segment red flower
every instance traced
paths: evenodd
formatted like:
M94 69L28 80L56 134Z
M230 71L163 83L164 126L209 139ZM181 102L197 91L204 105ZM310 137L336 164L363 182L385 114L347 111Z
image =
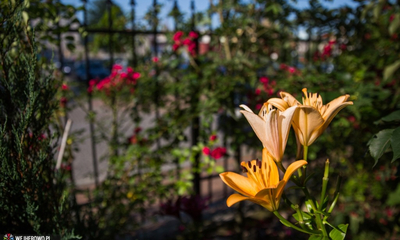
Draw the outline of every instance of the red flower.
M255 108L257 109L255 110L260 110L262 106L262 104L258 103L260 104L256 104Z
M142 128L140 127L136 127L134 130L134 131L136 134L142 131Z
M281 65L280 63L280 70L285 70L288 66L286 64L282 63Z
M217 138L217 136L215 135L211 135L209 138L210 141L215 141Z
M114 64L112 68L113 73L115 71L117 71L122 70L122 66L118 64Z
M226 149L222 147L218 147L216 148L212 151L210 155L212 155L210 156L217 160L218 159L222 157L226 154Z
M181 31L179 31L175 33L173 37L173 39L176 43L176 41L180 41L182 36L183 36L183 32Z
M69 89L69 87L65 84L63 82L62 86L62 90L65 91Z
M269 79L266 77L260 77L259 81L264 84L268 84L269 83Z
M210 149L208 147L204 147L202 151L203 151L203 154L208 156L209 154L210 156Z
M183 41L183 45L185 45L190 46L188 45L192 44L193 41L189 38L187 38Z
M257 95L257 96L261 94L261 89L257 88L255 91L255 95Z
M198 38L198 34L196 32L192 31L190 32L189 33L189 37L193 39L197 39Z
M172 47L173 51L177 51L179 49L180 45L176 44L172 44L174 45Z
M63 97L60 99L60 105L63 109L67 103L67 98Z
M159 58L157 57L153 57L152 61L156 63L159 62Z
M292 74L296 72L296 68L292 67L288 67L288 69L289 73L293 73Z

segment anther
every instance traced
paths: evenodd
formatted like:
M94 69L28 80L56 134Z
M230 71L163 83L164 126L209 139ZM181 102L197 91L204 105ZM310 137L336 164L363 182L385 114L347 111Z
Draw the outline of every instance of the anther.
M258 167L261 168L262 166L262 162L258 160L257 159L258 163L257 161L258 165Z
M256 172L256 165L253 166L253 171Z
M252 166L251 162L249 160L248 163L249 168L253 167Z

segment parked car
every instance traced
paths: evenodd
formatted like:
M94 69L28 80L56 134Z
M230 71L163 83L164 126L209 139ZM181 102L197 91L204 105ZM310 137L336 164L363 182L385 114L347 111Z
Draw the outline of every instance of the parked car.
M89 63L89 80L92 79L102 79L110 75L110 69L104 65L104 62L100 60L91 60ZM78 64L75 71L76 71L76 76L78 81L80 81L84 82L88 81L87 77L86 68L86 63L84 62L80 62L82 63L78 63Z

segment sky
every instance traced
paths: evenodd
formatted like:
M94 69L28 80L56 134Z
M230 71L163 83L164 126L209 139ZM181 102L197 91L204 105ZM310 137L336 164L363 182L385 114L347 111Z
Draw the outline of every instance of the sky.
M163 5L159 18L161 19L161 24L166 25L171 29L173 25L173 20L167 16L174 4L174 0L157 0L158 3ZM135 0L136 4L135 9L136 13L136 17L138 21L142 21L145 14L153 4L153 0ZM357 4L348 0L337 0L327 1L321 0L323 5L329 8L335 8L347 5L351 7L357 6L355 5ZM185 17L189 17L191 15L190 4L191 0L178 0L178 5L181 12L185 13ZM197 12L206 11L209 7L209 0L195 0L195 11ZM112 0L113 3L119 5L126 13L130 13L131 9L130 0ZM309 7L308 0L297 0L296 4L290 1L293 5L300 9L304 8ZM70 4L76 6L82 6L82 0L60 0L65 4ZM219 25L218 18L215 14L212 20L213 29L214 28ZM244 2L251 2L251 0L244 0ZM94 0L87 0L89 3ZM82 19L82 16L78 16L78 18ZM216 0L213 2L217 2Z

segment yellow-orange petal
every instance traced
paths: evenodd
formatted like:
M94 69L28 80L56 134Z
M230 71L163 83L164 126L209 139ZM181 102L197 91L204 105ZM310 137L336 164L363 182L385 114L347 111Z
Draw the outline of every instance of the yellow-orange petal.
M287 168L283 178L279 183L275 191L275 197L279 200L283 192L283 190L288 181L295 171L297 171L297 169L307 164L307 161L303 160L298 160L289 165L289 167Z
M311 145L313 141L309 141L310 137L312 136L313 132L317 133L319 128L323 125L324 121L321 115L318 110L313 107L305 106L300 106L294 115L292 120L293 126L298 137L302 145L306 145L307 146Z
M280 94L282 99L286 102L287 102L287 103L289 107L293 106L297 106L302 104L295 98L290 94L286 92L281 92Z
M242 196L242 195L234 193L235 194L230 195L227 200L226 202L228 207L230 207L234 204L241 201L246 200L250 199L249 198L249 197Z
M297 171L297 169L307 164L307 161L303 160L298 160L289 165L288 168L287 168L283 178L282 181L286 181L287 182L295 171Z
M234 190L246 196L254 196L257 192L257 190L254 183L248 178L233 172L225 172L220 174L220 176L224 183L226 184Z
M285 111L285 110L290 107L289 106L287 102L282 99L278 98L271 98L266 102L268 103L275 107L279 110L281 111Z
M246 118L259 139L262 143L264 147L267 141L266 136L267 134L266 129L266 125L264 120L259 116L255 114L250 110L250 111L247 110L247 106L245 109L240 111ZM244 105L240 105L244 108Z

